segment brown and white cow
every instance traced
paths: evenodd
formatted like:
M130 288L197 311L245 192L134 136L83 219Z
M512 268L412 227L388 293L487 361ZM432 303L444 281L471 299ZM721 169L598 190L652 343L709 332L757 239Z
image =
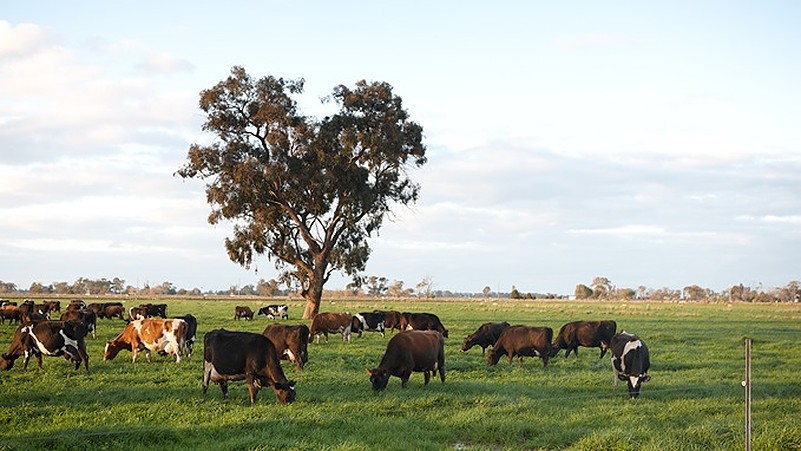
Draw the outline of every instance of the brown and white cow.
M428 385L432 373L439 372L441 382L445 383L445 366L444 339L441 333L427 330L423 331L412 330L393 336L387 344L387 348L378 367L367 370L374 391L380 391L385 389L391 376L395 376L401 379L402 388L406 388L412 372L424 372L424 384Z
M647 373L650 367L650 360L649 351L644 341L637 336L624 331L615 335L611 340L612 360L613 371L615 380L615 385L617 385L619 380L627 382L629 395L631 399L635 399L639 396L642 383L650 381L651 377Z
M473 333L465 337L460 349L460 352L466 352L474 346L480 346L482 349L482 355L484 355L487 347L494 345L503 330L504 330L511 325L507 322L498 323L494 322L488 322L483 324Z
M228 381L246 380L250 396L250 403L255 404L257 393L261 387L271 387L280 403L287 404L295 401L295 381L286 380L275 348L270 339L265 336L249 332L235 332L218 329L207 332L204 337L204 349L203 394L205 399L209 382L219 383L224 398L228 397Z
M2 354L2 359L0 363L0 369L8 370L12 368L16 359L23 357L23 368L26 370L31 356L36 357L39 369L42 369L42 356L63 356L68 360L75 362L76 371L83 361L87 374L89 370L89 360L85 344L85 325L79 321L42 321L35 324L24 324L16 330L7 353Z
M507 355L511 365L514 356L518 356L518 363L522 364L523 356L538 357L543 361L543 366L547 366L551 351L551 345L553 332L550 327L532 327L521 325L511 326L502 331L498 339L489 353L487 358L490 365L496 365L503 355Z
M401 314L401 331L414 330L434 330L440 332L446 339L448 336L448 332L445 328L437 315L430 313L409 313L405 312Z
M312 320L310 328L310 336L316 337L316 342L319 343L320 335L324 335L326 343L328 340L328 333L342 333L343 342L351 342L351 336L353 332L360 332L359 322L353 323L353 316L347 312L340 313L330 312L323 312L316 315Z
M308 361L308 343L310 331L306 325L293 325L295 326L277 324L273 324L266 327L263 332L263 335L270 339L275 347L276 351L282 360L288 360L295 363L298 370L302 370Z
M244 318L251 320L253 319L254 314L251 308L247 306L235 306L235 312L234 319L239 320L237 319Z
M180 363L185 346L188 327L186 321L179 319L159 319L149 318L141 320L136 320L127 324L122 332L113 340L106 343L103 361L113 360L122 349L129 349L132 353L132 360L135 364L140 349L145 349L147 361L151 362L151 352L176 356L176 363Z
M578 346L589 347L598 347L601 349L599 358L603 358L610 345L612 337L616 334L616 322L611 320L603 321L575 321L564 324L560 329L555 340L552 344L552 350L551 357L556 356L561 349L566 349L565 358L572 352L577 356Z

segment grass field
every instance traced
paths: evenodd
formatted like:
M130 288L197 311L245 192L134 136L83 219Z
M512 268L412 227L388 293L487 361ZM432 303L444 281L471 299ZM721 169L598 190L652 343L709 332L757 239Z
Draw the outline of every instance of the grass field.
M76 371L62 358L44 358L44 369L37 372L35 362L24 372L19 361L12 370L0 374L0 449L109 450L195 449L248 450L289 449L320 450L431 449L728 450L744 448L744 337L753 338L753 450L801 450L801 305L728 305L543 301L453 301L431 302L355 301L325 302L320 311L368 311L375 308L437 313L451 334L446 341L447 383L423 386L423 374L413 374L408 389L401 389L399 379L392 378L386 391L374 395L364 368L377 366L389 339L370 332L346 345L334 336L329 343L309 344L309 363L301 373L284 361L286 377L297 381L297 402L287 406L279 405L270 389L260 391L257 405L249 406L245 382L233 382L227 402L213 384L205 401L201 395L202 336L213 328L261 332L271 322L262 317L249 321L233 321L234 304L258 307L271 302L167 300L169 314L193 313L199 320L198 343L192 358L178 365L165 356L132 364L126 350L111 362L102 362L103 343L117 335L125 324L119 320L99 320L97 339L87 338L91 374ZM479 348L459 354L461 339L487 320L552 327L555 333L564 322L581 319L615 319L619 329L638 334L651 348L651 379L637 401L629 400L624 383L614 388L609 356L599 360L599 349L580 348L579 357L559 355L544 369L538 359L526 358L522 365L501 363L489 368ZM6 352L15 326L0 324L0 349ZM301 323L302 304L290 303L290 324Z

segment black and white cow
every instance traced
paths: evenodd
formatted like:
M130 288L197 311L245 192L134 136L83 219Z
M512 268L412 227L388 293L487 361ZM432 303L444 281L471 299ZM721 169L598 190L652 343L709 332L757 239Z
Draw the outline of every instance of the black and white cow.
M259 308L257 315L265 315L269 319L274 319L278 318L285 319L289 319L288 314L288 307L285 303L281 305L270 305L263 307Z
M611 341L612 363L616 386L619 380L627 382L630 397L634 399L639 396L642 383L650 381L651 377L647 374L650 364L649 351L645 343L637 336L624 331L615 335Z
M36 357L39 369L42 369L42 355L51 356L63 356L68 360L75 362L76 371L83 361L87 374L89 370L89 358L86 352L85 338L86 334L86 327L82 321L42 321L34 324L24 324L16 330L8 351L1 356L0 363L0 370L10 370L18 358L23 357L23 369L26 369L31 357Z
M385 313L378 311L374 311L372 312L363 312L355 314L353 318L354 323L358 322L359 324L352 327L353 330L358 330L358 336L362 337L362 331L370 331L379 332L383 338L385 335Z

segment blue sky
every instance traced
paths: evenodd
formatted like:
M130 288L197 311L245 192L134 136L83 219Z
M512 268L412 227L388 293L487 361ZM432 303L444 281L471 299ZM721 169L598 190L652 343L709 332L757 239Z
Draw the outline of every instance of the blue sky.
M438 290L479 291L488 284L492 289L571 293L576 285L604 275L619 287L680 288L694 284L720 291L734 284L770 287L801 279L797 256L801 248L801 59L794 56L801 43L798 2L672 2L658 5L639 2L410 2L384 7L374 2L247 1L220 8L219 2L138 2L134 3L30 1L0 7L0 279L21 286L86 278L123 278L131 285L169 281L182 288L222 289L276 277L272 263L263 258L256 273L228 261L222 242L230 226L210 226L202 185L172 176L183 162L190 144L211 139L200 132L199 92L224 79L235 64L254 75L306 79L303 111L320 117L328 110L318 101L339 84L353 85L358 79L389 81L414 120L423 125L430 162L412 175L423 186L419 203L411 208L400 208L371 243L373 251L366 273L404 281L408 288L429 276ZM334 278L327 288L340 288L348 281Z

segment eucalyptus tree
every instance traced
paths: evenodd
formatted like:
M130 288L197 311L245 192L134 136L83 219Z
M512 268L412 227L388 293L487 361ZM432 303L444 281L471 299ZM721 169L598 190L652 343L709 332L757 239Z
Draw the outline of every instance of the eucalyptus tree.
M367 239L377 233L385 217L394 205L406 205L416 202L421 187L409 177L409 169L425 165L426 159L421 126L413 122L389 83L358 81L353 89L340 84L322 101L338 108L337 113L319 119L301 114L296 97L303 93L304 79L288 80L269 76L254 80L242 67L233 67L228 78L200 93L200 108L207 115L202 130L217 136L211 144L191 144L186 163L177 172L181 177L203 179L206 183L207 202L212 206L208 222L232 221L232 235L224 240L230 260L249 269L257 256L267 256L282 273L282 277L296 280L307 303L303 317L309 319L318 312L324 285L336 270L358 279L371 253Z

